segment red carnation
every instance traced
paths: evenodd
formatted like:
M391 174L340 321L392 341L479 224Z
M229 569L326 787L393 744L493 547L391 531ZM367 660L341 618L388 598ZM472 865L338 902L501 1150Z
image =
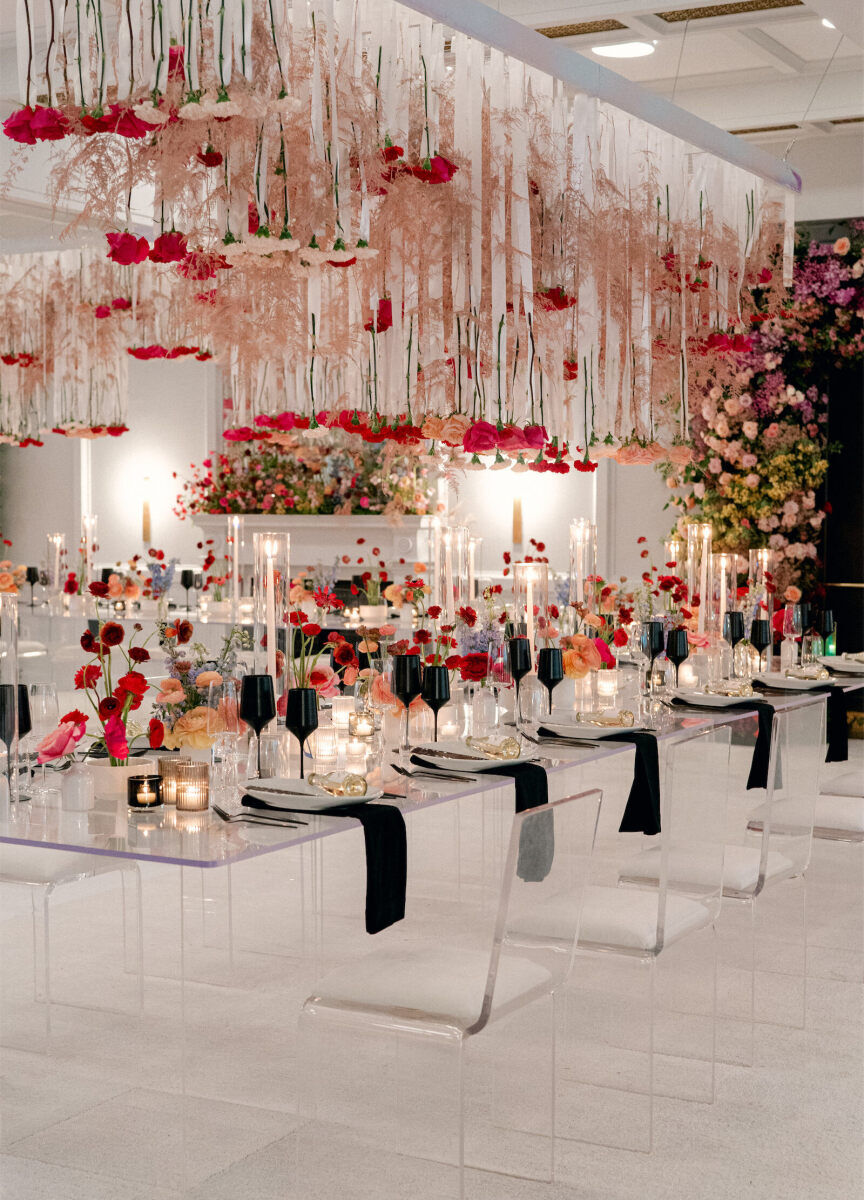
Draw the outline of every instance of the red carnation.
M414 642L418 645L425 645L431 643L432 637L431 633L428 630L420 628L414 632L413 637Z
M432 620L436 620L440 617L442 612L442 608L438 605L431 605L428 609L428 615Z
M475 625L477 618L477 614L475 610L469 606L463 606L459 608L458 616L469 628Z
M12 113L3 123L4 132L7 137L22 144L35 145L36 139L32 126L34 113L31 107L27 106Z
M160 234L155 240L148 256L149 260L158 263L170 263L182 261L186 256L187 252L186 239L185 235L175 231Z
M77 709L74 709L69 712L60 718L60 724L72 723L76 725L86 725L87 717L84 713Z
M107 257L121 265L130 265L140 263L146 259L150 248L146 238L136 238L134 234L126 232L106 233L106 238L111 248Z
M96 684L101 677L102 673L101 667L97 664L91 664L80 668L75 674L74 681L76 690L89 689L95 688Z
M473 652L463 656L459 664L460 674L463 681L478 682L485 678L488 672L488 658L486 654L481 652Z
M628 640L628 633L623 629L615 629L613 636L613 644L618 647L621 647L627 644Z
M104 319L111 316L111 308L107 305L98 305L94 310L94 317L98 319Z
M132 306L131 300L124 297L116 297L111 302L111 308L118 310L129 310Z
M389 298L380 298L378 304L378 308L374 323L375 332L380 333L385 331L391 328L393 323L392 308L392 300ZM373 322L371 319L363 325L365 330L372 332L373 328Z
M36 140L62 140L69 131L69 122L61 110L49 107L42 107L37 105L33 112L33 116L30 122L30 128Z

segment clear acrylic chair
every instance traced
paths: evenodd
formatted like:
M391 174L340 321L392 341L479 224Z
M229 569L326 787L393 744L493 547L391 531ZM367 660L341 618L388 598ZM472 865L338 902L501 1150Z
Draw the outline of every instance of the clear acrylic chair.
M806 870L810 860L815 801L824 746L825 702L779 710L774 716L767 773L768 785L755 812L752 805L759 792L746 789L755 732L755 717L749 738L736 740L724 861L723 914L718 926L719 943L718 996L718 1059L739 1065L752 1065L755 1021L803 1027L806 978ZM657 850L644 851L626 864L620 878L643 887L656 882ZM698 884L703 867L698 846L694 852L675 853L672 864L675 876ZM783 882L784 890L775 900L774 887Z
M864 842L864 773L860 770L847 772L824 783L817 798L813 833L815 838L858 843Z
M41 1033L44 1051L49 1050L52 1028L52 1008L59 1004L105 1011L104 996L89 995L83 1000L70 1001L58 997L52 985L52 937L51 905L58 888L111 873L120 872L122 883L122 918L123 971L136 976L134 989L121 988L124 993L122 1011L143 1015L143 908L141 875L135 861L82 853L5 843L0 848L0 884L22 885L30 890L32 926L33 997L42 1012Z
M729 726L683 728L660 739L661 833L653 837L617 831L633 772L631 759L618 804L604 803L598 852L585 898L572 978L560 994L557 1053L558 1085L557 1138L647 1152L652 1149L655 1094L711 1103L715 1092L716 942L713 926L720 912L725 844L724 835L730 737ZM625 877L624 864L640 844L655 862L655 878L635 884ZM681 855L699 855L701 870L698 882L683 877L674 867Z
M396 941L325 976L303 1006L300 1022L301 1088L303 1092L297 1162L303 1200L320 1200L377 1189L385 1178L387 1195L464 1196L466 1165L498 1173L549 1180L553 1176L554 1028L551 996L569 973L600 804L600 790L590 790L514 815L501 881L499 905L491 921L470 911L418 944L394 928ZM558 897L567 897L568 924L544 933L543 908Z

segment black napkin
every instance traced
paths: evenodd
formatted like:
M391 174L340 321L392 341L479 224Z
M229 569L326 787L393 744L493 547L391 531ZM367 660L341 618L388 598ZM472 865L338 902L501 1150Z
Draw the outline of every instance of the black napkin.
M847 718L849 697L842 687L827 684L816 688L806 690L810 693L827 694L826 732L827 746L825 762L844 762L848 760L848 727ZM762 689L768 686L756 681L754 687ZM771 690L784 690L777 685L771 685ZM790 692L794 691L800 693L800 689L785 689Z
M533 821L523 828L520 844L517 874L523 880L529 882L540 882L548 875L554 856L554 813L549 813L549 820ZM548 803L548 782L545 769L537 763L497 764L483 773L507 776L515 782L515 811L519 813ZM415 754L409 759L415 765L435 769L434 764Z
M767 789L771 739L775 712L773 706L766 701L748 697L736 703L722 706L721 711L728 709L744 709L754 711L757 717L758 725L757 737L747 781L747 790L760 789ZM698 702L673 698L670 704L697 709L717 715L718 705L699 705ZM775 787L780 785L779 775L780 764L778 759Z
M407 871L407 838L404 818L400 809L390 804L348 802L321 810L314 810L317 815L350 817L359 821L363 827L367 874L365 917L367 934L375 934L405 917ZM245 807L274 811L275 806L246 794L241 801ZM291 812L310 812L292 804Z

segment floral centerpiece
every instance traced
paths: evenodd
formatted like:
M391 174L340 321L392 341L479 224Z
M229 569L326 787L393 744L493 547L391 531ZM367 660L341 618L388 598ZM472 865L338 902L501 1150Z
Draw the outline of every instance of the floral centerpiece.
M208 701L209 685L220 685L226 680L236 676L238 651L251 648L251 636L248 630L233 626L225 636L219 653L213 657L202 643L192 641L194 630L189 620L161 621L157 622L159 644L165 655L168 677L162 680L159 692L154 701L154 711L164 726L164 744L167 749L178 750L186 748L205 749L212 744L213 719Z
M428 469L416 457L389 446L367 445L338 429L326 430L327 442L311 442L286 434L278 444L267 442L255 448L247 444L207 458L184 484L175 511L181 518L198 513L341 514L425 514L431 510L434 481Z
M135 726L130 717L141 705L149 686L145 677L138 668L151 658L145 641L137 645L135 639L143 627L137 622L126 645L123 625L100 615L100 602L108 599L108 583L95 581L87 587L94 600L100 625L97 636L86 630L79 641L89 659L76 673L74 679L76 690L82 691L93 712L99 732L92 735L87 754L96 757L107 757L113 767L127 764L133 743L146 735L150 748L158 748L163 742L164 728L158 717L152 718L146 731ZM62 719L57 730L39 745L40 762L68 754L84 735L89 717L79 710L74 710Z
M693 519L711 523L716 547L738 553L766 545L782 555L777 582L781 592L790 583L809 587L815 581L822 526L828 509L818 502L833 446L828 439L827 388L832 372L861 362L864 357L864 221L854 221L850 236L821 244L800 236L796 244L793 287L789 293L772 288L772 271L764 270L752 292L753 301L749 331L734 336L716 335L695 376L696 395L691 399L691 426L694 437L694 461L683 468L668 461L659 465L668 485L675 493L669 503L680 510L679 527Z

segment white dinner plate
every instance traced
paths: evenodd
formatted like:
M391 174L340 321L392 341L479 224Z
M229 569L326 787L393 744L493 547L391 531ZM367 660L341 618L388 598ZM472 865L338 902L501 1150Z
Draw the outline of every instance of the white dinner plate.
M788 677L783 672L766 672L753 677L754 681L758 681L772 688L787 690L799 690L806 691L824 687L836 681L830 679L807 679Z
M543 718L540 723L541 728L547 729L551 732L565 737L582 738L588 740L594 740L606 738L618 733L627 732L636 732L647 729L646 725L637 723L631 726L603 726L551 718Z
M272 809L291 811L321 811L346 803L363 803L382 797L382 788L369 787L363 797L338 797L313 787L305 780L283 777L274 777L263 780L249 779L243 784L246 793L265 802ZM256 810L249 808L250 814Z
M729 696L713 693L706 693L699 691L680 689L674 689L674 696L688 704L701 707L716 707L720 708L744 703L753 699L758 699L758 694L752 697L742 696Z
M843 674L856 675L864 675L864 662L860 662L838 656L820 656L819 662L830 670Z
M472 773L491 770L503 766L511 766L532 761L538 756L538 751L535 747L524 751L518 758L506 759L489 758L470 748L461 740L440 740L434 746L417 747L412 750L412 754L442 770L455 773L464 772Z

